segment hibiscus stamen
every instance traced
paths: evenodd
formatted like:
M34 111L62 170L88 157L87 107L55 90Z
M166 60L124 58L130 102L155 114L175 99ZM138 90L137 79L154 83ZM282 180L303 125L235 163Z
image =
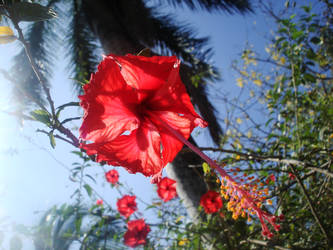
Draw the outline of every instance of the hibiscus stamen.
M221 177L221 192L222 196L226 199L230 199L226 208L233 213L232 218L236 220L239 216L244 217L246 212L248 215L257 215L262 226L262 235L269 238L273 237L273 235L268 228L266 222L272 225L275 230L279 232L280 226L275 223L277 217L273 215L266 212L261 209L263 197L262 195L267 193L268 191L264 190L264 192L259 191L255 190L251 190L248 184L243 185L236 182L234 178L229 175L224 169L202 152L199 148L192 144L187 140L177 131L170 126L162 119L157 116L155 118L159 120L164 127L174 136L179 140L190 148L194 152L198 155L217 171Z

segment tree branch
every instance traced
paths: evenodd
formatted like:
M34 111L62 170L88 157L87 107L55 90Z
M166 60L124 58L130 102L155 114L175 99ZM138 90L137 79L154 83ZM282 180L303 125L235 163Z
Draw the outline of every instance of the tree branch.
M328 176L333 177L333 173L326 169L319 168L307 163L294 159L283 159L282 157L278 156L263 156L255 154L249 153L244 153L233 150L229 150L220 148L205 147L201 147L200 150L204 151L221 152L232 154L235 154L251 160L257 160L261 161L261 160L274 162L281 163L289 165L298 165L310 170L324 174ZM186 151L190 149L182 149Z
M245 244L246 242L246 241L251 243L259 245L268 247L272 247L276 249L283 250L288 250L291 248L287 248L276 245L272 242L270 241L266 241L254 239L248 238L249 239L240 242L240 244Z

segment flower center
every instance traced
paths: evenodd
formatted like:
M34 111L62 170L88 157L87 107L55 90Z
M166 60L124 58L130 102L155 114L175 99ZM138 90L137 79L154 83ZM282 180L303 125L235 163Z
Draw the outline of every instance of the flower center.
M147 110L149 110L148 104L145 102L143 102L141 103L135 107L135 111L138 118L141 120L146 116L147 116Z

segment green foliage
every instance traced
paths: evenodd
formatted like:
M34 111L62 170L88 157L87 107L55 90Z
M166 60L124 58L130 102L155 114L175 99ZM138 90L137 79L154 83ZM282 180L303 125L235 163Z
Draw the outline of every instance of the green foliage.
M225 11L229 13L238 12L244 13L250 11L252 11L251 3L247 1L243 0L234 1L214 0L206 0L202 1L196 0L167 0L169 3L175 6L178 5L183 6L185 5L192 9L196 9L200 8L211 12L218 11Z
M30 111L30 116L31 115L33 119L42 123L49 127L51 127L51 119L52 119L50 114L47 111L43 110L35 110L31 112Z
M90 185L86 184L85 183L83 187L85 188L85 189L89 197L91 197L92 193L92 189L91 189Z
M281 247L322 248L328 248L332 246L333 220L327 220L327 214L333 212L332 199L332 181L333 171L332 167L333 149L333 111L333 81L331 44L333 31L332 27L332 7L327 3L322 2L314 12L310 6L302 6L298 9L293 5L285 10L283 15L274 14L278 27L270 45L265 49L270 58L264 59L251 48L245 50L242 57L244 63L242 67L234 66L240 74L239 86L248 90L249 99L240 105L234 104L234 110L247 121L245 125L237 124L237 117L228 123L235 128L229 134L229 141L239 150L248 155L240 162L234 162L234 167L238 166L245 171L251 173L251 169L263 176L267 176L273 173L277 179L276 183L270 187L273 204L271 211L277 214L283 213L286 219L276 237ZM255 113L251 112L250 106L260 111L263 122L256 122ZM248 138L247 133L250 129L254 132ZM256 230L255 225L251 238Z

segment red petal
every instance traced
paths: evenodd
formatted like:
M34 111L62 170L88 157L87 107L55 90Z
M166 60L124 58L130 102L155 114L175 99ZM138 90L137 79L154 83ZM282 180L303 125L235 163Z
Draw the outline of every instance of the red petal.
M166 202L176 197L177 196L176 187L175 185L176 181L169 178L165 177L158 183L158 187L157 192L160 198L165 202Z
M92 75L90 83L84 86L85 95L79 96L81 100L81 105L85 110L84 120L80 129L80 138L96 142L101 142L113 139L127 130L130 131L138 127L139 121L132 111L130 103L138 103L138 94L128 86L126 84L120 73L120 68L113 59L106 57L98 67L98 71L93 75Z
M97 162L106 161L108 164L116 166L123 166L131 173L140 172L146 176L151 176L161 171L163 167L161 157L161 140L156 127L148 121L144 121L139 128L135 130L129 135L122 135L109 142L103 143L82 144L81 147L85 149L89 155L98 153L97 158Z
M150 225L145 224L144 220L143 219L139 219L137 220L129 221L127 225L128 229L124 236L124 244L131 247L135 247L139 245L144 244L146 243L146 239L148 234L151 230L149 226Z
M96 73L91 75L90 83L85 85L84 86L85 94L91 94L91 92L96 92L94 91L103 92L112 92L117 90L124 89L128 86L127 85L120 72L120 67L113 59L109 57L105 57L102 62L98 65L98 69Z
M139 127L140 121L134 113L133 109L131 106L124 102L124 98L131 99L129 91L121 91L123 92L118 92L118 96L112 96L100 95L96 96L94 102L90 102L87 114L84 118L84 120L80 129L80 137L85 140L93 141L97 143L102 142L108 141L112 140L126 131L131 131Z
M187 139L189 138L190 134L194 127L192 122L191 125L191 120L186 117L177 114L173 112L165 111L152 111L153 115L150 116L151 121L158 127L159 131L162 141L162 148L163 164L164 166L168 163L173 161L178 152L182 149L183 143L181 142L162 125L161 125L159 120L154 117L157 116L166 122L170 126L181 134Z
M157 90L154 94L147 102L151 110L165 110L172 111L179 114L186 116L194 121L195 126L207 127L207 124L195 111L185 87L180 78L179 73L179 66L173 68L166 82L161 88Z
M136 56L128 54L129 55L123 56L110 55L110 57L115 59L121 66L121 73L127 84L137 89L144 90L155 90L159 88L164 85L169 76L169 75L175 64L178 60L175 56L171 57L165 56L156 56L152 57Z

